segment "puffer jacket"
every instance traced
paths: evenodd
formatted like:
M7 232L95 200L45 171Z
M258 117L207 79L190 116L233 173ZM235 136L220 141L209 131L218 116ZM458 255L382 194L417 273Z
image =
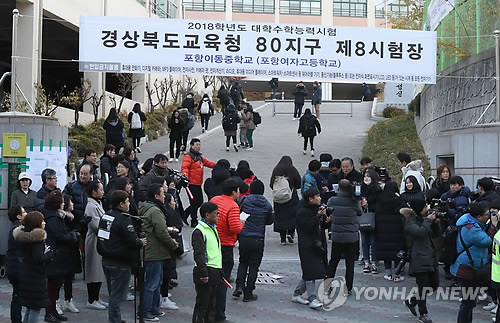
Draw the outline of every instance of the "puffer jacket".
M452 200L452 205L454 202L454 207L450 207L447 212L448 220L449 225L455 225L455 222L465 213L466 209L469 204L469 197L471 193L470 189L466 186L464 186L463 189L456 193L452 193L451 190L442 195L441 198L442 201L446 201L450 199Z
M307 190L311 188L315 188L319 189L319 187L316 178L314 174L312 174L310 170L307 170L302 180L301 189L301 194L304 194Z
M313 137L317 135L319 133L321 133L321 125L315 115L309 114L308 115L304 114L300 119L299 123L299 127L297 132L300 134L304 137ZM310 126L315 125L306 129L306 125Z
M471 215L468 212L458 219L456 226L462 226L460 233L466 246L470 246L468 249L474 263L474 268L477 270L488 262L488 249L492 244L492 240L485 231L487 226L486 224L481 223ZM457 236L456 247L459 254L454 264L451 265L450 272L455 276L458 269L461 264L472 266L472 265L459 236Z
M420 186L422 191L424 191L426 187L425 180L422 174L424 170L422 166L422 164L421 160L416 160L411 162L401 169L403 174L402 179L400 186L400 192L404 192L406 189L405 181L408 176L414 176L417 180Z
M221 246L234 246L237 239L237 235L243 230L243 226L240 220L240 210L238 204L234 201L232 197L227 195L220 195L222 196L217 196L211 199L210 202L215 203L218 207L219 217L216 226L220 239Z
M251 129L256 129L256 126L253 121L253 108L249 107L248 107L246 111L247 112L241 113L244 125L244 128Z
M209 200L215 196L223 195L223 182L227 179L231 177L231 176L228 170L221 166L216 164L213 168L211 178L206 179L204 185L204 190Z
M274 222L271 205L263 195L252 194L242 197L240 200L241 211L251 215L247 219L243 228L243 229L239 235L241 237L252 237L265 238L265 226L273 223Z
M87 224L83 221L84 214L88 199L88 196L86 192L86 187L87 183L83 183L78 179L67 184L62 192L71 196L71 199L74 205L73 213L75 218L71 223L71 227L76 229L80 232L86 231Z
M188 177L189 181L189 185L196 185L201 186L203 182L203 172L205 167L213 168L216 164L216 162L211 161L206 158L202 156L202 154L198 152L191 151L184 156L181 167L181 172Z
M332 233L332 241L342 243L351 243L359 240L359 221L358 216L362 216L362 209L359 201L353 199L350 193L339 192L337 196L331 197L328 201L327 205L334 209L332 219L331 229Z

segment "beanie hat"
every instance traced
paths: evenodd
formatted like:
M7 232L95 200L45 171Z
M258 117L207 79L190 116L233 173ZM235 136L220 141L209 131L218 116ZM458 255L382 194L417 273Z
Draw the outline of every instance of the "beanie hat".
M425 207L427 203L426 202L424 199L414 199L408 202L410 206L417 215L418 216L419 216L421 212Z
M250 193L253 194L263 195L265 190L265 187L262 181L258 180L254 180L250 185Z
M330 162L333 158L333 156L331 154L327 153L322 153L320 156L320 162Z

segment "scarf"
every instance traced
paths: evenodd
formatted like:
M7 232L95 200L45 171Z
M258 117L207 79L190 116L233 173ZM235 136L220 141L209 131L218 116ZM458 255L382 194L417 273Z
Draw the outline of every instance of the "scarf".
M191 149L190 150L188 154L191 158L192 158L193 162L202 161L202 156L201 152L193 151L195 150Z
M149 197L145 200L152 203L153 203L160 208L160 209L166 218L168 211L165 205L166 204L160 203L162 202L155 198L149 198Z

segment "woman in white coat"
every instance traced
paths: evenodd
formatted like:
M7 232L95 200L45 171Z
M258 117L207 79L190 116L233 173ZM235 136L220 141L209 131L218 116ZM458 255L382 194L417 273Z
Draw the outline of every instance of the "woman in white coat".
M104 197L104 189L102 183L93 180L87 187L88 200L85 211L85 219L88 220L88 230L85 242L85 279L87 284L88 298L87 307L92 309L101 310L105 310L108 305L109 304L99 299L99 295L102 283L105 281L105 277L102 266L102 258L97 251L98 229L100 220L105 213L100 200Z

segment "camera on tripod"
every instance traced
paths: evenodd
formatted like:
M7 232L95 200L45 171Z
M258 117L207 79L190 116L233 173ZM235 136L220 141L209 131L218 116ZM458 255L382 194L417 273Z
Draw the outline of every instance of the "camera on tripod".
M129 214L130 219L132 220L132 224L136 233L139 238L145 238L145 234L142 227L144 220L143 218L138 216L134 216Z
M189 180L187 176L183 174L179 171L174 169L169 169L170 173L172 174L173 180L177 189L179 189L183 187L185 188L188 186L189 182Z

